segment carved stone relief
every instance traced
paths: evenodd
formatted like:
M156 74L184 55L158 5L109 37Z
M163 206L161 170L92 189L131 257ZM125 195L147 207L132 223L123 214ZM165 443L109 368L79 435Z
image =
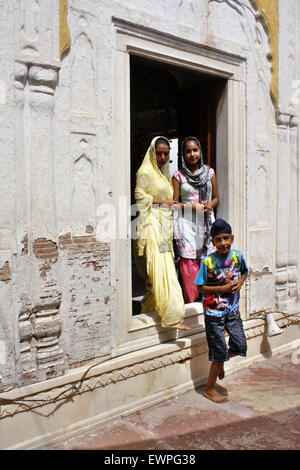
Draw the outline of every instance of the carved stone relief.
M299 29L297 14L297 1L292 0L286 1L279 1L280 15L285 18L280 24L279 44L280 50L285 52L279 54L279 83L280 87L279 100L279 113L283 113L296 114L296 104L293 98L295 87L297 87L297 41L297 29Z
M28 377L30 382L32 377L34 377L37 369L37 361L36 356L33 345L33 341L34 331L30 319L30 311L27 311L19 313L19 329L20 351L20 362L21 374L20 383L26 383Z
M297 309L298 302L297 281L297 266L285 266L285 267L277 269L276 278L276 305L277 309L281 312L286 312L293 311L293 309Z
M278 209L277 220L277 250L276 263L277 267L276 282L276 299L278 309L287 312L296 307L299 302L299 296L297 282L299 277L298 256L298 220L297 205L298 167L297 163L298 121L293 116L286 113L281 113L278 117L278 184L277 205ZM284 250L282 245L284 242Z
M196 2L189 0L180 0L179 5L177 11L177 21L179 24L183 24L191 28L197 26L197 17L195 14L195 6ZM198 20L199 22L199 17Z
M295 83L296 78L296 74L295 55L294 44L289 43L289 49L290 53L288 57L287 78L289 84L291 84L291 88L293 88L293 83ZM296 113L295 103L292 98L292 95L290 95L289 98L288 112L292 115Z
M278 99L278 53L277 49L278 41L278 4L277 0L272 1L272 6L265 0L261 0L250 2L247 0L208 0L210 20L212 26L208 33L213 39L215 23L218 27L217 35L240 43L243 41L252 52L252 58L255 62L257 70L262 74L276 106ZM228 8L232 9L232 13L236 19L236 28L228 27L225 21L229 16L225 13Z
M268 124L266 118L266 110L270 105L270 100L265 80L259 79L256 89L255 114L255 153L256 151L255 165L253 165L254 176L249 188L255 188L255 194L252 194L253 208L253 219L257 226L263 226L268 229L272 228L273 222L272 211L273 213L272 200L273 200L272 189L274 177L274 159L272 159L272 151L273 145L270 141L270 136L272 132L272 128Z
M16 17L16 22L17 34L16 38L18 42L18 58L25 61L27 60L33 63L39 62L46 63L58 62L59 47L59 37L55 38L59 33L58 23L59 19L59 0L49 2L48 0L17 0L17 5L18 17Z
M93 162L83 153L74 163L74 184L72 198L72 226L75 231L77 227L85 227L88 225L95 225L96 207L95 187L93 183L94 179L94 174Z
M71 216L73 235L83 234L87 225L95 225L96 206L98 198L97 191L97 183L98 161L96 143L97 126L96 119L96 81L95 58L95 18L82 10L70 9L70 20L73 42L70 54L71 65L70 72L70 81L71 135L71 149L73 172L72 179L73 183L71 200L72 212Z
M38 55L39 42L39 33L40 23L39 18L41 5L39 0L19 0L20 22L21 30L22 52L28 52L34 55Z
M73 47L72 48L73 60L71 72L71 103L72 111L77 112L95 114L95 70L93 53L93 47L92 43L85 33L81 33L78 37L75 38ZM84 87L82 86L83 70L84 72Z

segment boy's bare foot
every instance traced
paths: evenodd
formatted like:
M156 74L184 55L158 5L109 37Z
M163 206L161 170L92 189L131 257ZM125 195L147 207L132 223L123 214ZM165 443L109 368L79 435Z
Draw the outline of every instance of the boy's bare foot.
M179 330L190 330L191 328L187 326L182 323L179 325L175 327Z
M221 395L213 388L210 389L206 388L205 388L203 392L203 395L214 402L219 403L225 403L229 401L228 398Z
M225 376L224 365L222 365L222 367L219 373L218 377L221 381Z

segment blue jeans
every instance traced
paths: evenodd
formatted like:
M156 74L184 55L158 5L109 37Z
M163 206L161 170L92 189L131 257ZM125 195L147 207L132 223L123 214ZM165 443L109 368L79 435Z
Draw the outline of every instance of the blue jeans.
M225 313L222 317L211 316L205 314L205 318L206 336L209 349L209 360L216 362L224 362L229 360L229 351L239 356L246 356L247 347L247 343L240 314L238 311L230 315ZM225 338L225 330L228 334L229 338L229 350L228 350Z

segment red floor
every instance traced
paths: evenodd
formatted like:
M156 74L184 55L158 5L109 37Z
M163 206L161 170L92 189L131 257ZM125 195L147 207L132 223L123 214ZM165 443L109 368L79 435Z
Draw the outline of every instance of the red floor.
M90 429L42 448L44 450L85 450L89 449L122 450L280 450L300 450L300 348L287 353L268 358L225 378L220 384L223 388L222 392L230 398L229 403L219 404L211 402L202 395L202 388L191 391L172 399L125 417L121 417L110 422Z

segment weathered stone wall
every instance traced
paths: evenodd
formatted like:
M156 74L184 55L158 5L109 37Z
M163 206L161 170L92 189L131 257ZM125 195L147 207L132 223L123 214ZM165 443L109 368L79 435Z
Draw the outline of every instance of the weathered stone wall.
M111 203L116 185L112 163L113 133L114 59L115 37L112 25L113 17L246 58L246 201L246 253L250 274L247 290L247 307L249 315L268 309L298 309L299 261L299 221L298 126L296 118L299 106L292 98L300 52L295 49L295 37L299 31L296 0L279 0L280 27L279 36L279 102L272 103L270 92L273 78L270 33L254 2L243 0L163 0L154 2L145 0L69 0L68 22L72 43L61 59L59 45L60 1L0 0L0 78L0 140L1 146L0 195L0 370L1 376L0 389L41 381L61 375L70 368L75 368L99 357L110 357L115 347L114 326L115 310L114 245L97 239L97 207L102 203Z

